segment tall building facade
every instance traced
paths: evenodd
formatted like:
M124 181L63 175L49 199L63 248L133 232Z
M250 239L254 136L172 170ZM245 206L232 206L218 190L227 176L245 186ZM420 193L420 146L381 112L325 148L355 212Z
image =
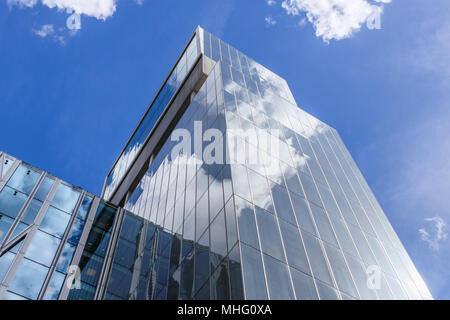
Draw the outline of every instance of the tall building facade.
M5 154L1 154L0 181L0 299L266 299L433 299L429 291L337 132L297 106L286 81L205 30L198 27L106 178L101 198L81 190Z

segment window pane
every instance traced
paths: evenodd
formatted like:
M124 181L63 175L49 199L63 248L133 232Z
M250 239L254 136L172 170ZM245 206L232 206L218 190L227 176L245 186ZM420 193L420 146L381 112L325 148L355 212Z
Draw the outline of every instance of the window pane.
M2 164L0 164L1 165L3 165L2 176L5 176L12 165L14 161L14 159L12 159L5 155L5 159L4 159Z
M17 295L11 292L7 291L3 297L3 300L7 301L8 300L18 301L19 300L30 300L19 295Z
M53 274L49 284L46 290L46 292L44 296L44 300L57 300L61 289L65 279L65 275L61 273L55 271Z
M320 241L316 238L306 233L303 233L303 237L308 255L310 259L311 267L313 271L315 277L331 285L333 284L331 276L324 256L320 245Z
M195 212L193 212L187 217L186 218L184 223L183 244L183 249L182 253L183 257L185 257L191 252L193 248L193 244L195 240Z
M92 204L93 200L93 198L88 196L85 196L78 212L77 217L80 219L84 220L86 219Z
M260 253L256 250L243 244L242 244L241 248L242 254L242 259L244 278L244 282L246 295L246 299L251 300L266 300L267 296L264 275L261 259Z
M322 300L339 300L339 297L337 292L335 289L328 286L324 284L319 281L316 282L321 301Z
M209 278L210 274L210 270L209 268L210 264L209 255L209 235L207 231L197 244L195 250L195 290L196 292L203 287L205 283Z
M16 169L13 175L8 182L7 185L17 190L25 193L30 194L37 182L41 174L33 170L22 164Z
M60 240L43 232L38 230L35 234L29 246L25 255L28 258L45 265L49 266L53 260L58 247L60 242Z
M275 184L272 188L272 192L276 210L277 212L278 217L282 219L295 225L296 224L294 216L289 198L287 192L285 188L277 185Z
M262 176L256 173L249 169L249 178L254 204L260 207L269 211L273 212L273 208L272 201L268 187L267 180Z
M211 225L211 252L219 255L223 258L227 253L227 249L226 234L224 214L222 210L218 215Z
M74 210L77 202L80 195L80 192L64 184L60 184L53 199L53 200L52 204L56 207L64 211L69 213L73 213Z
M201 237L209 223L209 217L208 196L208 192L205 192L201 199L198 202L196 208L196 238L197 240Z
M267 281L271 300L290 300L294 299L291 283L289 278L288 269L287 265L267 255L264 255L264 260L266 271Z
M10 252L7 252L0 257L0 283L3 279L3 278L6 274L15 256L16 255Z
M30 203L25 211L21 219L21 221L29 225L33 223L42 205L42 202L37 200L33 199Z
M68 270L70 263L74 254L76 247L68 243L66 243L62 251L57 264L56 269L64 273Z
M369 246L362 232L359 228L353 227L352 225L348 225L354 240L362 259L366 263L370 265L377 265L377 264Z
M224 206L223 193L222 183L219 179L214 179L211 183L209 187L210 203L210 219L214 219L214 218L217 214Z
M50 206L47 211L43 220L40 226L40 229L49 233L55 236L62 238L70 220L70 216L67 214L55 208Z
M230 300L230 287L228 277L229 273L228 268L228 263L226 258L214 272L211 278L211 288L212 294L211 299L216 300Z
M377 298L375 290L370 290L367 285L368 277L366 271L363 267L359 260L357 260L346 254L347 261L352 274L359 292L361 299L368 300L376 300Z
M15 218L24 204L27 198L27 196L21 193L10 188L5 186L0 193L0 212L12 218Z
M310 272L307 260L306 255L298 229L292 225L284 222L285 221L280 221L280 225L281 231L283 238L289 265L309 274Z
M79 241L81 237L85 223L86 222L77 218L73 223L73 224L69 233L67 241L75 245L78 244Z
M9 289L15 293L19 294L30 299L37 299L38 295L45 280L48 270L47 268L40 265L27 259L23 259L11 283L10 284Z
M254 247L255 248L259 248L256 227L255 218L252 204L244 200L239 197L235 197L236 212L238 221L240 240L241 241Z
M355 246L348 232L346 227L345 226L343 221L339 219L332 219L332 224L333 224L336 235L341 246L343 251L352 255L355 257L359 257Z
M325 244L325 249L329 258L330 263L338 286L339 290L351 295L356 298L358 298L358 294L355 287L349 271L346 264L343 256L340 250L338 250L331 246Z
M316 225L319 230L321 240L322 240L331 244L337 247L338 247L338 244L333 231L330 223L325 211L321 208L311 204L311 209L313 213L316 223Z
M236 218L235 213L233 197L231 197L227 203L225 207L226 218L227 232L228 246L232 248L237 241Z
M295 194L291 193L291 196L294 208L298 223L301 229L302 229L312 234L316 235L316 232L313 221L309 212L309 209L306 200Z
M9 230L14 221L14 220L4 215L0 215L0 243L1 243Z
M234 192L238 195L248 200L251 200L250 192L249 187L247 176L247 171L245 167L241 165L232 165L232 177L234 188Z
M313 282L313 278L295 269L291 268L291 273L297 300L317 300L318 298L316 290Z
M282 261L285 261L282 245L276 219L275 216L260 208L256 206L256 214L257 218L262 251Z
M14 238L22 232L28 227L28 225L21 222L19 222L19 223L14 230L9 238L9 240L13 239Z
M95 293L95 287L94 287L83 282L81 282L81 288L79 289L72 289L69 293L68 300L93 300Z
M319 195L312 179L307 176L303 174L301 175L301 179L306 195L308 200L315 203L321 207L321 203Z
M54 182L54 180L46 176L42 182L41 183L34 197L39 200L44 201L48 194Z

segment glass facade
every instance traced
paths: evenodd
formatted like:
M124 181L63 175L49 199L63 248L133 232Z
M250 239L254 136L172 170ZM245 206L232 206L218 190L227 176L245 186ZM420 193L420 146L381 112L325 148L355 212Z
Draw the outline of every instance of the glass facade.
M57 299L66 277L75 249L79 243L80 237L75 235L82 232L86 219L86 211L89 211L93 198L84 191L71 186L60 180L42 171L9 156L2 155L12 161L11 165L3 172L0 182L0 221L1 225L0 248L0 298L7 299Z
M195 35L190 42L167 78L163 86L157 94L151 105L125 147L122 153L117 160L115 165L107 177L104 194L104 198L108 200L118 184L132 164L136 156L139 152L145 141L160 118L169 103L172 99L197 60L200 53L197 44L198 41Z
M0 299L113 299L124 300L199 299L294 299L309 300L324 299L433 299L429 291L337 132L297 106L286 81L203 29L198 29L106 179L103 200L64 182L5 154L0 154ZM173 122L171 132L153 151L126 198L124 208L118 208L106 202L119 186L137 155L178 91L189 78L190 71L199 57L213 66L197 90L192 91L189 105Z

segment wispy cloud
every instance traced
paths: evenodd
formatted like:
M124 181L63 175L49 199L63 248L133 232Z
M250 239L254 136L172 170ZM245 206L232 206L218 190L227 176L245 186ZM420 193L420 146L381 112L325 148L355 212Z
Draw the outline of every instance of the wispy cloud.
M307 20L314 26L316 36L321 38L326 42L333 40L339 40L351 37L355 32L359 31L363 24L374 17L379 17L384 7L374 3L388 3L392 0L298 0L283 0L282 7L288 15L298 16L303 12L306 16Z
M435 251L439 251L440 246L440 242L447 239L447 229L446 231L447 224L442 218L438 217L434 217L430 218L423 219L427 222L433 223L433 231L427 231L424 227L418 230L422 241L427 242L430 248Z
M450 29L450 22L448 22L442 24L432 23L423 23L420 27L421 32L416 38L414 46L407 57L399 57L399 59L405 59L412 69L411 71L421 73L431 73L442 76L442 84L448 87L450 84L450 43L449 39Z
M66 40L68 36L72 36L76 34L76 31L72 31L66 32L65 28L60 28L56 29L54 25L50 24L44 24L46 25L42 25L39 29L32 29L32 32L36 35L42 38L48 38L60 44L60 45L64 45L66 44Z
M277 2L274 0L266 0L266 3L270 6L274 6Z
M276 24L278 22L271 16L267 16L265 19L266 25L268 26L272 26Z
M33 33L41 37L46 37L50 35L54 34L55 30L54 29L54 25L52 25L46 24L48 25L44 25L39 29L33 29Z
M17 5L21 7L32 7L36 5L38 1L39 0L6 0L7 5L11 7L12 6Z
M301 27L305 26L307 23L307 22L306 18L303 18L299 20L298 25Z

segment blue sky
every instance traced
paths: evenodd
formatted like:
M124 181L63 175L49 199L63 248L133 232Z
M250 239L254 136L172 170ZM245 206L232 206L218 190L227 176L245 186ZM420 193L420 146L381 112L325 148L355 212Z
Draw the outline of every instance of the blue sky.
M395 0L390 1L358 0L347 1L344 8L353 19L333 23L329 8L316 8L312 0L292 0L282 7L282 1L192 0L188 1L102 0L103 7L73 7L74 0L0 0L0 114L1 132L0 149L99 195L104 178L196 26L201 25L286 79L299 106L338 130L416 265L436 298L450 298L450 244L446 236L450 219L450 134L450 2L446 0ZM362 20L368 3L383 7L380 29L369 30ZM82 13L80 30L71 33L65 26L69 13L56 7L60 2Z

